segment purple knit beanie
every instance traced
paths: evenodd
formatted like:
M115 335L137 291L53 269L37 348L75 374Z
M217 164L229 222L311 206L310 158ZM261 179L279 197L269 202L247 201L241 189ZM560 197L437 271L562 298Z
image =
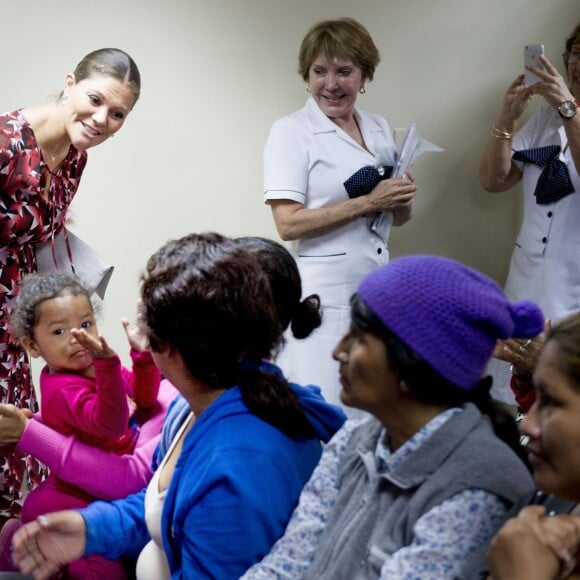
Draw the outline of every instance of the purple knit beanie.
M510 303L498 285L485 275L458 262L444 257L425 255L414 255L395 259L367 275L358 286L358 294L374 313L394 334L419 355L437 372L456 386L466 390L472 390L481 378L497 340L511 337L530 338L542 332L544 324L542 312L536 304L528 301Z

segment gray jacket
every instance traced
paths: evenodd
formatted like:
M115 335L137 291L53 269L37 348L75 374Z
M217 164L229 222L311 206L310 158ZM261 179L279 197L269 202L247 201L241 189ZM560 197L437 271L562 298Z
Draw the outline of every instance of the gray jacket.
M386 474L377 473L374 454L382 426L378 421L366 421L353 433L340 472L338 497L318 545L314 559L305 576L310 579L349 579L378 578L386 557L413 541L413 526L421 516L453 495L470 488L478 488L497 495L510 505L533 488L533 481L526 467L510 448L495 436L491 427L474 405L467 403L462 412L452 417L393 472Z

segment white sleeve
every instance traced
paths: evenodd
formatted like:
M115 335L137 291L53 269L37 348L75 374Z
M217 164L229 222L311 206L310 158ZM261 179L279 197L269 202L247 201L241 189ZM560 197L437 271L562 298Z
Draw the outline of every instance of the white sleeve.
M284 117L273 124L264 149L264 185L265 201L276 199L289 199L304 204L308 185L309 163L308 147L309 139L307 132L300 124L298 120L290 117Z

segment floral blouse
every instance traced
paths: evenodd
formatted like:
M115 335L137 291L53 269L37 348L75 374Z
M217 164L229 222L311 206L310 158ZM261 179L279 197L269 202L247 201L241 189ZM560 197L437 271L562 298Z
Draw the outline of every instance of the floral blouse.
M45 242L64 224L66 212L77 190L87 157L86 152L80 152L71 146L67 157L56 174L52 174L44 160L32 128L20 111L0 115L0 294L2 317L5 313L6 302L13 297L15 284L20 280L22 274L35 270L33 244ZM50 188L47 197L42 193L51 178Z
M78 188L87 157L86 152L76 150L72 145L66 158L57 172L52 173L44 160L33 129L21 110L0 114L0 402L36 410L35 394L31 384L27 355L10 334L8 320L12 303L16 295L22 275L36 270L35 244L49 241L64 223L68 208ZM15 515L18 511L24 464L22 459L7 456L0 458L0 515ZM27 461L28 483L34 483L39 473L31 473L35 462Z

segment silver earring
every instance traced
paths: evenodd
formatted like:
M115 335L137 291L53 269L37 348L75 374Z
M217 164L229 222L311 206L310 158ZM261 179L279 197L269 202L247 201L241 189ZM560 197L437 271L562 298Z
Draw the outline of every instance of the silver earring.
M366 90L364 86L363 86L359 89L359 93L361 94L365 94L366 92Z
M311 90L308 84L306 86L306 91L309 93L311 93Z

